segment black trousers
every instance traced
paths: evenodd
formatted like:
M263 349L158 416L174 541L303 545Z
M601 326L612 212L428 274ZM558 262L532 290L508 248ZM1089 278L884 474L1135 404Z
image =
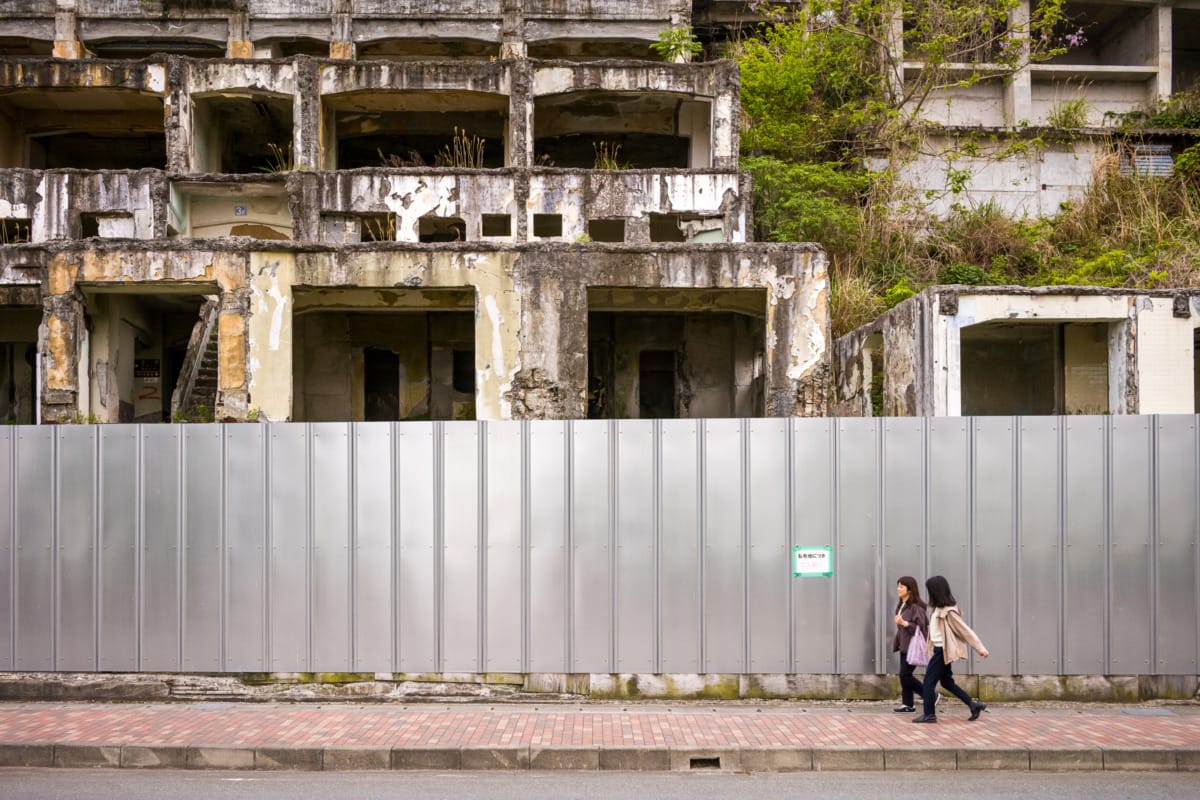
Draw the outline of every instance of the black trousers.
M905 650L899 651L900 659L900 667L899 678L902 691L902 704L906 706L914 706L914 694L923 694L923 683L914 676L915 665L910 664L907 660Z
M935 716L935 698L936 688L939 683L970 708L972 701L971 697L955 683L952 666L944 661L943 647L934 647L932 656L926 668L922 690L923 700L923 714L927 716Z

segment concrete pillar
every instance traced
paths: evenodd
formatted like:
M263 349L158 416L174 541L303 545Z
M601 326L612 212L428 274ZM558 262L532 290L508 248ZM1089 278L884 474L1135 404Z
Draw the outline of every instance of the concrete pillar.
M356 45L353 39L352 23L353 19L348 0L340 0L335 5L335 12L333 16L333 28L329 55L330 59L356 60Z
M716 89L712 109L712 142L711 146L712 168L720 170L738 170L740 138L740 75L735 64L731 62L723 62L718 66L715 78Z
M1153 107L1169 98L1173 91L1172 81L1173 65L1173 35L1172 6L1161 3L1151 10L1152 18L1151 23L1152 51L1157 69L1157 73L1150 83L1148 101L1149 105Z
M534 144L534 123L533 69L531 63L526 60L519 60L510 65L510 81L509 108L506 143L506 166L520 168L531 166L533 158Z
M587 290L580 270L549 267L549 263L562 260L562 253L547 252L536 254L525 254L517 264L517 289L525 298L554 298L554 302L525 302L520 305L520 326L517 338L518 366L502 399L502 418L519 419L586 419L587 367ZM486 299L477 317L482 321L487 315ZM477 332L477 359L481 357L479 342L481 332Z
M216 417L218 421L237 421L246 419L249 409L248 347L247 318L249 314L249 288L240 288L221 291L217 324L218 328L218 388L216 404Z
M249 38L249 14L243 10L230 13L226 57L233 59L254 59L254 50L253 43Z
M80 393L87 388L80 386L81 357L87 334L85 317L86 301L81 291L73 285L62 294L48 294L43 300L43 319L39 329L40 386L38 387L41 409L40 420L45 423L62 423L76 421L80 408Z
M889 22L886 34L887 49L886 78L890 93L895 101L904 96L904 77L903 4L897 0L886 0L884 12Z
M293 101L293 156L296 170L313 170L322 168L320 161L321 113L320 83L317 61L307 56L298 56L296 60L296 91Z
M55 14L55 29L52 56L56 58L74 60L83 58L86 52L82 43L78 40L76 27L77 19L74 0L68 2L61 2Z
M1033 111L1032 100L1032 85L1031 74L1027 66L1013 74L1005 85L1004 102L1005 121L1008 126L1014 127L1031 124ZM1025 0L1009 12L1009 22L1011 30L1028 31L1030 16L1029 0ZM1027 61L1029 53L1027 44L1020 57L1023 61Z
M293 373L293 299L292 288L295 278L295 257L293 253L250 253L250 275L249 318L247 324L250 372L248 379L249 402L264 421L285 421L291 419L294 388Z
M500 59L524 59L527 55L527 47L524 36L524 0L503 0L502 12L500 52Z

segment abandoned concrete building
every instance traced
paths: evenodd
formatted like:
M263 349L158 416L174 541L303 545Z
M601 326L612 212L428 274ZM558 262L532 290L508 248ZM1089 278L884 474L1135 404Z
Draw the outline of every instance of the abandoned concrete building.
M824 415L828 382L828 287L824 255L816 245L765 245L750 241L750 192L738 165L738 74L731 62L666 63L648 48L662 30L691 21L694 4L673 0L640 3L485 0L426 2L359 0L2 0L0 15L0 419L16 423L193 419L306 421L767 416Z
M438 0L0 0L0 420L16 423L193 419L304 421L775 416L871 413L871 365L907 352L909 376L884 381L884 413L956 414L1000 409L1131 412L1192 407L1192 399L1156 390L1152 337L1160 314L1180 321L1178 301L1156 296L1013 296L1017 317L1058 320L1038 328L1039 368L1057 377L1046 396L993 403L945 378L946 360L1011 349L1012 334L991 310L977 331L940 298L955 296L964 310L1002 301L988 292L930 292L841 343L837 398L830 391L829 284L820 246L753 242L749 180L738 170L739 80L730 62L665 63L649 47L664 29L689 24L710 45L756 22L750 3L715 0ZM1060 99L1086 96L1090 126L1195 83L1200 75L1200 1L1068 3L1071 18L1087 19L1088 43L1013 78L949 90L928 107L950 140L964 127L1021 135L1051 123ZM966 197L1034 215L1047 213L1087 185L1103 131L1084 127L1070 141L1002 162L979 158ZM916 161L910 178L918 189L944 190L944 164ZM1078 397L1069 376L1105 365L1106 385ZM902 335L945 348L935 356L899 343ZM1045 303L1073 306L1043 313Z

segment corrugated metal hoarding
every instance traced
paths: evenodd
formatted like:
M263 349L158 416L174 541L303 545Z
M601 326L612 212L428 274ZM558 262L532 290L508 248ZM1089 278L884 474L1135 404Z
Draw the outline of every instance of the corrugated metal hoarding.
M1196 674L1200 623L1196 417L1131 417L508 422L0 427L0 670L805 673L875 673L887 671L896 577L944 574L993 655L972 665L976 672L1007 674ZM794 545L833 547L834 576L793 578L790 553Z

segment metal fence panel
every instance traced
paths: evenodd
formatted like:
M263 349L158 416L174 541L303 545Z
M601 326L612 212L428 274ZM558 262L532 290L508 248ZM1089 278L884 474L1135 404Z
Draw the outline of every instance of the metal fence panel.
M794 649L791 671L803 673L830 673L836 671L839 610L836 592L841 555L836 546L836 455L835 436L838 420L814 420L791 420L793 482L792 525L795 545L834 548L833 579L815 578L796 579L793 584L792 636L797 645Z
M1062 574L1061 517L1063 509L1061 475L1063 469L1060 419L1051 417L1027 417L1016 420L1019 427L1018 448L1018 547L1017 578L1019 587L1015 612L1018 674L1058 674L1062 661Z
M528 597L525 592L524 543L525 530L524 486L528 480L527 460L523 454L528 428L524 425L492 426L486 429L486 482L483 519L486 525L485 586L485 669L490 672L522 672ZM561 593L552 602L561 605ZM561 573L561 549L559 559L557 572Z
M435 598L435 530L440 510L435 508L433 463L435 453L433 423L417 423L399 427L396 443L399 480L397 490L400 519L400 564L398 594L399 616L399 670L405 672L434 672L440 655L437 633L437 616L440 610Z
M131 671L139 669L138 637L141 621L139 596L141 592L139 555L141 534L138 498L141 450L137 426L109 426L100 428L100 505L103 516L99 547L99 669L103 671Z
M443 496L444 540L443 553L443 610L442 630L444 662L441 669L453 672L471 672L484 670L479 660L480 592L480 556L478 428L474 422L444 423Z
M57 545L53 518L55 486L53 478L53 461L55 454L55 436L52 428L17 428L17 453L15 474L11 479L14 484L14 573L11 587L14 597L12 601L14 640L13 670L54 670L54 622L56 618L55 597L54 553Z
M982 417L973 420L974 532L972 553L973 591L969 598L958 597L972 610L972 625L990 651L989 659L975 659L975 672L991 674L1011 674L1016 673L1011 620L1016 603L1016 561L1014 550L1015 505L1013 428L1015 419L1008 417Z
M343 423L311 424L313 481L310 489L312 501L312 579L311 624L313 670L328 672L349 671L353 627L350 610L352 526L351 521L351 482L350 425Z
M362 423L353 426L355 491L353 513L355 540L351 556L354 579L351 616L353 661L350 666L351 671L374 671L378 665L386 665L391 670L393 647L393 525L392 504L393 472L392 468L393 426L388 423Z
M705 649L704 672L734 673L746 671L745 610L746 576L744 539L746 534L743 515L743 431L740 423L706 419L703 424L704 470L704 586L703 599Z
M571 567L571 536L568 518L569 511L568 496L571 484L570 463L575 440L566 422L548 421L526 422L529 471L524 502L528 504L528 620L527 624L528 672L567 672L575 669L567 651L570 635L572 591L570 587ZM489 422L489 428L500 427Z
M666 420L661 423L661 472L660 499L662 527L660 576L661 584L660 614L661 670L668 673L700 673L701 597L699 506L700 499L698 439L703 422L691 420Z
M265 519L262 505L265 482L263 449L264 445L263 426L223 426L226 460L223 517L225 536L225 592L221 624L224 632L225 670L260 671L265 670L265 556L262 535ZM317 587L310 582L309 591L315 593Z
M780 673L789 671L789 653L791 646L788 609L790 604L791 571L781 566L790 563L790 552L788 509L788 426L786 420L751 420L748 425L749 451L747 500L749 541L747 586L748 590L748 638L750 645L749 671L759 673Z
M880 488L877 452L879 441L879 420L871 420L869 424L837 419L837 524L835 534L834 565L837 613L837 660L833 671L855 673L874 673L882 670L882 645L875 634L891 616L885 617L879 579L879 492Z
M1122 644L1111 648L1104 673L1123 675L1151 672L1152 642L1154 635L1154 621L1152 611L1153 582L1154 512L1152 494L1153 428L1148 417L1113 417L1108 422L1111 462L1119 467L1119 477L1109 470L1110 516L1108 547L1101 547L1107 552L1108 566L1107 586L1108 614L1106 640L1116 634Z
M1195 674L1200 654L1200 441L1194 416L884 420L737 420L38 427L0 429L0 670L75 670L511 672L876 672L896 668L890 648L895 578L944 573L994 656L973 665L982 672L1008 674ZM790 546L833 546L834 577L792 579Z
M1153 585L1156 624L1154 649L1156 659L1153 672L1168 674L1198 674L1200 642L1200 555L1198 548L1200 477L1196 416L1157 417L1155 474L1157 493L1153 499L1156 504L1157 547Z
M96 548L96 505L97 501L96 448L98 429L91 426L62 426L57 429L59 454L57 476L60 488L57 493L58 511L58 568L59 580L55 670L97 670Z
M310 626L309 560L310 542L311 455L310 444L313 440L307 425L271 425L267 441L270 457L270 467L267 486L269 507L264 544L270 556L268 607L270 667L272 671L313 671L309 638Z
M1064 551L1065 599L1063 618L1064 669L1069 674L1104 674L1107 557L1106 546L1107 533L1106 506L1109 501L1105 464L1107 450L1104 419L1096 417L1073 417L1067 419L1064 450L1066 462Z
M895 588L900 577L911 576L917 580L922 598L927 594L923 586L926 525L925 493L924 489L926 470L926 435L925 420L918 418L888 418L881 421L884 432L882 456L883 511L882 520L884 565L882 583L882 604L885 610L885 621L880 632L886 667L896 670L899 659L891 650L896 627L891 623L898 599Z
M612 554L609 542L613 534L611 519L612 492L616 489L611 480L613 426L605 422L575 423L571 470L570 576L572 587L572 611L569 633L573 657L571 671L580 672L594 671L609 672L615 671L612 656L613 640Z
M222 426L211 424L183 426L184 446L183 470L185 547L183 568L184 612L183 670L193 672L218 671L224 669L222 620L224 572L224 528L222 520L225 478Z
M656 484L658 471L655 462L657 432L655 422L646 420L628 420L618 423L618 444L616 450L616 567L615 590L617 616L616 621L616 671L624 673L646 673L655 671L656 635L659 624L657 594L657 535Z
M141 527L142 550L140 583L144 588L141 593L140 670L179 670L179 621L180 617L179 556L180 523L179 510L179 427L152 425L141 428L143 517Z

